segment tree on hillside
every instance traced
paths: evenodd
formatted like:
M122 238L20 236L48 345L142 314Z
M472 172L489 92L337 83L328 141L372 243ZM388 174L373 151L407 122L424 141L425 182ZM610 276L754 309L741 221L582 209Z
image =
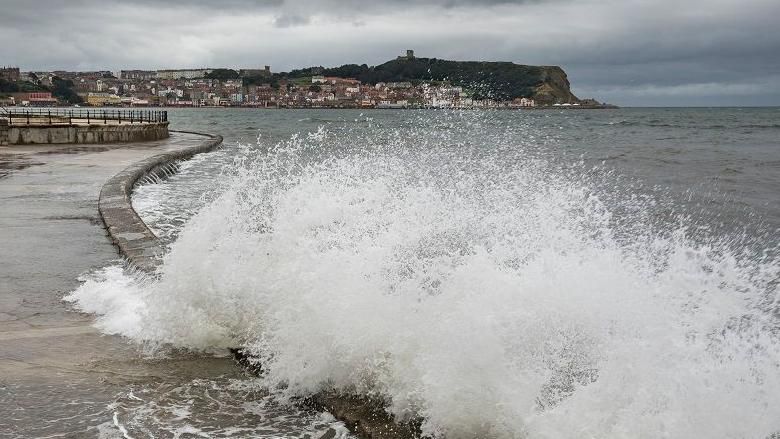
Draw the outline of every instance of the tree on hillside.
M0 78L0 92L7 93L14 93L19 91L19 89L18 85L14 82L8 81L4 79Z
M51 91L53 96L70 104L75 104L82 103L83 99L73 90L74 83L70 80L64 80L58 77L52 77L52 86Z
M219 68L221 69L216 69L211 72L206 74L205 77L209 79L214 79L222 81L238 79L240 73L232 69L227 69Z

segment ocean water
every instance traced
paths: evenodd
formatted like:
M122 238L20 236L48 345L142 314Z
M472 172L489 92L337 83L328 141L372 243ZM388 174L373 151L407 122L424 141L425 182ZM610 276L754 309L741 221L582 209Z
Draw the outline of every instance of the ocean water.
M274 111L179 109L170 115L174 128L223 133L226 147L182 164L181 172L165 181L136 188L135 208L170 246L156 280L138 279L114 266L94 274L67 298L80 309L98 314L97 326L107 333L121 334L153 350L171 347L207 352L242 346L264 370L252 385L270 392L276 405L325 389L376 395L387 401L387 410L401 418L422 417L424 433L451 438L494 437L562 438L685 437L768 438L780 430L780 109L630 109L591 111ZM234 407L241 394L222 392L226 405Z

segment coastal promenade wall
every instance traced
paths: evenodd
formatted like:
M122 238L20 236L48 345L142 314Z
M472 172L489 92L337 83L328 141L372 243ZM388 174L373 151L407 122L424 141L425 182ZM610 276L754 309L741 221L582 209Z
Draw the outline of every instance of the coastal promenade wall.
M0 146L7 146L9 143L9 128L8 123L6 120L0 119Z
M198 133L189 133L202 135L205 139L198 144L186 149L159 154L135 163L110 179L101 189L98 206L100 215L112 241L127 260L131 267L149 275L153 274L163 250L162 242L148 227L139 216L133 207L131 197L133 188L139 180L179 161L188 159L197 154L213 150L223 143L223 136Z
M169 137L168 122L161 122L130 124L84 124L60 125L56 124L48 125L9 126L5 124L0 126L0 143L4 140L6 145L53 144L96 144L137 142L159 140Z

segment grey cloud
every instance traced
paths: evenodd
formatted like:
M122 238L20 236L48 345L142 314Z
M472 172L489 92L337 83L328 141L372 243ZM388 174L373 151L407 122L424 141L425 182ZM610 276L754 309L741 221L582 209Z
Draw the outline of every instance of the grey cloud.
M300 26L306 25L311 21L311 17L291 14L284 14L274 19L274 26L282 28Z
M780 16L780 3L775 0L656 0L652 2L641 0L322 0L279 0L169 1L137 0L132 3L116 0L0 0L0 41L13 43L0 45L0 64L18 64L24 69L153 68L211 66L246 67L268 64L276 71L311 65L337 65L350 62L378 64L411 47L421 56L456 59L503 60L529 64L561 65L569 74L575 93L607 98L618 104L682 104L696 102L718 102L724 104L780 103L777 75L780 69L780 32L776 31L775 17Z

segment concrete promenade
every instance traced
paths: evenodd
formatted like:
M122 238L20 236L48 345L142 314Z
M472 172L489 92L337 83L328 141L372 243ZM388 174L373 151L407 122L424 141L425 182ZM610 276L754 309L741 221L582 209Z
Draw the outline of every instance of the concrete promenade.
M60 298L77 287L80 274L107 265L118 257L116 249L107 238L98 214L98 195L104 183L131 164L162 152L188 148L206 140L202 135L173 133L169 139L152 142L105 145L47 145L0 147L0 438L55 437L89 438L99 436L100 425L111 421L112 415L108 407L117 394L138 383L173 382L220 375L237 376L242 374L229 359L178 356L169 360L144 361L136 347L117 337L101 335L91 327L93 316L73 312Z

